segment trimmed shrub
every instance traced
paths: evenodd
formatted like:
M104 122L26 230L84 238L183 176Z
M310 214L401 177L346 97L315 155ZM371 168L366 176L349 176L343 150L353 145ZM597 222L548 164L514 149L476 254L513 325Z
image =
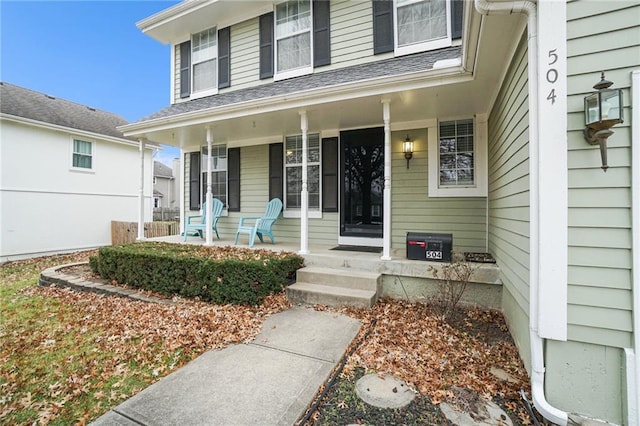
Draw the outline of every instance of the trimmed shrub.
M117 246L100 248L97 256L90 259L90 267L103 278L127 284L131 287L152 291L170 296L175 295L190 298L196 298L216 304L234 304L253 305L261 303L267 295L279 292L284 288L288 279L294 277L296 270L303 266L303 259L296 254L288 252L274 252L267 250L253 250L230 247L209 247L152 242L142 242Z

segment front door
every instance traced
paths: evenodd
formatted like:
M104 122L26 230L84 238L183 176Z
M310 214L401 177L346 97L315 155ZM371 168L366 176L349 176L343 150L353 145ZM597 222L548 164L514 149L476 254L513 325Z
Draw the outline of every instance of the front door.
M370 238L381 239L383 235L383 198L384 176L384 128L373 128L360 130L344 131L340 133L341 170L340 225L340 237Z

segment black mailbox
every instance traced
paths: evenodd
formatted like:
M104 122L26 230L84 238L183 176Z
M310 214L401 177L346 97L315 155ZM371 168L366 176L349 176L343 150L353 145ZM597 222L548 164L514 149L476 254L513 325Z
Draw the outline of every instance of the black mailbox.
M406 251L407 259L418 260L435 261L450 262L452 258L452 234L428 233L424 233L408 232L406 239Z

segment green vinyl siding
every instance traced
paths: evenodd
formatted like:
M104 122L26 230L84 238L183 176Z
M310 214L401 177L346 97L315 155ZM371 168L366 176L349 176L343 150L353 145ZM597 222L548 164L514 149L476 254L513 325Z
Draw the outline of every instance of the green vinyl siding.
M631 290L631 269L610 268L606 268L588 265L584 266L580 265L569 265L568 271L569 273L569 290L571 290L571 285L582 286L589 286L597 288L605 288Z
M339 0L330 2L331 29L330 33L331 41L331 53L332 59L330 69L338 68L381 59L373 54L373 18L371 0Z
M549 341L547 345L547 396L551 402L586 416L602 419L615 423L624 423L623 402L625 398L623 348L633 347L633 327L631 227L631 118L630 99L631 71L640 68L640 4L636 1L580 1L567 2L567 20L568 160L568 342ZM583 98L599 80L603 68L607 79L614 82L614 88L623 88L623 113L625 122L614 127L614 133L608 140L608 171L602 172L599 148L585 142L582 132L584 125Z
M265 82L259 79L259 18L258 17L242 22L231 27L231 86L221 92L236 90L260 84Z
M331 0L330 5L330 32L331 64L320 69L322 71L351 66L363 63L377 61L394 54L373 56L373 27L372 4L370 0ZM259 75L259 16L230 26L230 66L231 84L229 88L221 89L221 93L242 89L272 82L273 79L260 80ZM179 44L174 47L174 96L175 102L180 102L180 48Z
M453 237L453 249L460 252L469 251L486 252L486 197L442 197L430 198L427 194L428 182L427 129L391 132L392 150L392 248L405 248L407 232L420 232L451 233ZM414 141L414 153L408 168L401 146L407 135Z
M503 283L503 308L507 317L510 330L528 368L529 348L528 318L529 312L529 234L530 230L529 191L529 141L527 45L526 34L522 34L514 53L489 117L488 128L488 225L489 251L494 257L500 267L500 277Z

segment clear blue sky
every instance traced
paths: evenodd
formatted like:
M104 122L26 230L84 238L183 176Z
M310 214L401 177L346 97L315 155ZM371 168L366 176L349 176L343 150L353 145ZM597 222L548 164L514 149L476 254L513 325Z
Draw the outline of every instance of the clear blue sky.
M168 105L170 89L170 53L168 45L164 45L143 34L134 24L139 21L179 2L177 1L14 1L0 0L0 79L9 83L121 115L130 122L136 121ZM178 155L177 150L165 148L157 158L171 166L170 158Z

